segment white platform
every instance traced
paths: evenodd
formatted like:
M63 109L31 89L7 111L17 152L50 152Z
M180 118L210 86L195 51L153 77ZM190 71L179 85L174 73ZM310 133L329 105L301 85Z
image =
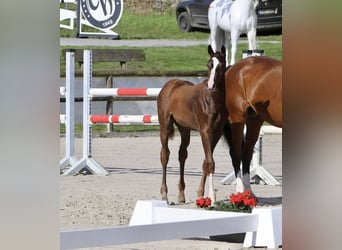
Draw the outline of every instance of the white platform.
M282 244L281 229L282 223L281 216L282 208L255 208L251 214L241 213L212 211L197 209L187 209L169 208L165 201L153 200L138 201L134 210L129 226L89 229L70 231L62 231L60 236L61 242L61 249L71 249L93 247L135 243L196 237L203 237L226 234L231 234L247 232L244 244L245 247L256 246L265 246L274 248Z

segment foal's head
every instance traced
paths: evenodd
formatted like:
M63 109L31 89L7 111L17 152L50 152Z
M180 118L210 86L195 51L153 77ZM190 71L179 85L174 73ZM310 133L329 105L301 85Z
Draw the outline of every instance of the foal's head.
M214 89L219 82L217 81L224 81L224 75L226 68L225 52L226 50L224 46L222 46L221 51L217 51L215 52L213 51L211 46L209 44L208 48L208 52L210 56L210 58L207 65L208 67L208 73L209 77L208 84L208 89L210 90Z

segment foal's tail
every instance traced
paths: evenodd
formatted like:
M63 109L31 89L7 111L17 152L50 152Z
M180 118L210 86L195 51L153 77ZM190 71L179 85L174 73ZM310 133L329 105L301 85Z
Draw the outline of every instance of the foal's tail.
M173 116L171 114L171 122L169 122L167 130L168 131L168 135L170 139L174 139L175 133L174 123L175 123Z
M175 133L174 125L172 123L171 126L170 125L168 130L169 132L169 137L170 139L174 139Z

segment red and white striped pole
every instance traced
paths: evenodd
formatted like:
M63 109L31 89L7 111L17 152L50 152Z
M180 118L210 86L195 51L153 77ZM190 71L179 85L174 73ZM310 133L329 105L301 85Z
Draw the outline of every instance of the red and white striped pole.
M104 97L108 96L119 97L157 97L161 89L162 88L91 88L89 91L89 97Z
M108 123L123 124L127 123L128 124L133 124L131 123L138 124L159 124L158 117L157 115L91 115L89 118L89 122L92 124L104 124Z

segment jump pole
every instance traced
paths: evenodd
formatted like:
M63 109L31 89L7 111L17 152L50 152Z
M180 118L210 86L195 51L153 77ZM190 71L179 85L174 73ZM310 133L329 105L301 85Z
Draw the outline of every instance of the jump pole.
M75 54L73 50L67 50L66 53L66 79L65 88L61 91L61 95L65 95L66 100L65 107L65 125L66 133L65 131L66 141L66 149L65 156L60 162L60 171L64 170L68 165L74 166L76 164L77 160L75 156L74 130L74 123L75 125L74 118L75 111L74 104L74 99L75 93L74 89L75 71Z
M89 123L89 117L91 113L91 103L89 95L89 90L92 84L92 50L84 50L83 81L83 155L82 159L78 161L75 165L63 173L63 175L73 175L77 173L85 167L93 173L104 176L109 174L107 170L106 170L97 162L92 158L91 146L92 132L92 128Z

